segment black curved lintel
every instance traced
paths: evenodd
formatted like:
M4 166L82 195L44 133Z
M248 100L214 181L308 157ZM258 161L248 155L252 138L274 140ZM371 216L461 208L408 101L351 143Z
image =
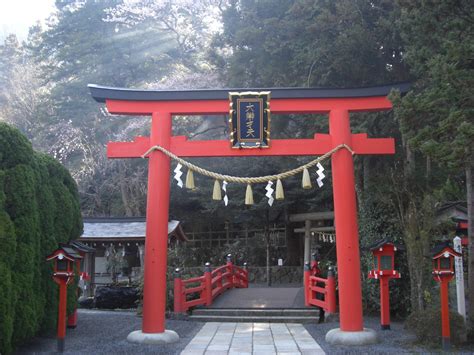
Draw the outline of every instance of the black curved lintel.
M183 90L147 90L109 87L92 84L88 84L92 97L98 102L105 102L106 99L114 100L133 101L178 101L201 100L228 100L229 92L235 92L250 91L254 92L271 91L271 99L278 99L327 98L345 98L374 97L387 96L392 89L399 90L402 94L407 92L410 88L410 83L406 82L373 87L353 88L269 88L211 89Z

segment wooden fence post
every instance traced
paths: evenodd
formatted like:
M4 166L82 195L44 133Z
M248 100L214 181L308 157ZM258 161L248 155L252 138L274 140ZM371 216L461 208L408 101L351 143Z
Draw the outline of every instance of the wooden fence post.
M310 288L310 266L309 262L305 262L304 267L304 288L305 302L305 306L310 306L311 291Z
M243 286L244 288L248 288L249 282L248 275L248 271L247 262L244 262L243 267L245 279L243 281Z
M204 273L204 281L205 285L204 292L206 304L206 306L210 306L212 303L212 283L211 266L209 262L205 262Z
M336 284L334 271L332 266L331 265L328 269L327 285L326 301L328 309L327 310L328 313L336 313Z
M228 287L233 288L235 284L234 276L234 273L232 259L232 255L230 254L228 254L226 258L227 260L227 270L230 274L228 277L228 281L230 285L230 286Z
M183 292L181 274L181 270L178 268L176 268L174 274L174 312L177 313L184 313L184 308L183 301Z

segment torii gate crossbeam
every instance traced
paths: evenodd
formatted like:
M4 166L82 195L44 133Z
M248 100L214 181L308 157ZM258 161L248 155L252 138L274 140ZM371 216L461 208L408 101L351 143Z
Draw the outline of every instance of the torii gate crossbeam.
M147 115L152 117L150 137L136 137L133 142L109 142L107 149L108 158L139 158L152 146L159 145L180 157L269 156L290 156L321 155L341 144L346 144L357 154L394 154L394 140L390 138L371 139L365 134L351 134L349 112L391 110L392 104L386 97L392 88L405 92L409 89L409 83L377 87L353 89L318 89L304 88L191 90L187 91L149 91L112 88L89 85L93 97L96 101L105 103L111 114ZM272 140L269 149L232 149L228 140L202 141L189 141L183 136L172 136L172 115L206 115L229 114L228 91L272 91L271 110L273 114L296 113L329 113L329 134L316 134L313 139L292 139ZM158 150L148 154L149 162L146 231L143 321L142 330L137 337L130 340L140 342L163 342L165 331L166 278L167 266L167 231L170 185L170 159ZM340 334L363 335L362 300L360 273L360 261L353 157L349 151L342 148L331 157L332 168L339 292ZM344 342L360 344L360 339L350 340ZM153 340L153 334L157 335L157 340Z

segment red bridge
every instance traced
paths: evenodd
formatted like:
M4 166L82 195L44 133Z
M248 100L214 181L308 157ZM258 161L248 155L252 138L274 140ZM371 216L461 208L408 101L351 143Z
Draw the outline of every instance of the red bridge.
M197 306L211 306L216 297L228 290L236 288L248 288L248 271L245 263L243 267L233 265L230 253L227 257L227 263L212 270L210 264L206 262L204 275L183 280L179 267L175 272L174 287L174 313L184 313ZM336 282L334 274L330 268L327 279L311 275L309 264L305 265L304 282L304 303L306 307L313 306L322 308L326 313L336 313ZM253 295L250 291L246 298L251 304ZM236 307L236 304L228 304L227 307Z

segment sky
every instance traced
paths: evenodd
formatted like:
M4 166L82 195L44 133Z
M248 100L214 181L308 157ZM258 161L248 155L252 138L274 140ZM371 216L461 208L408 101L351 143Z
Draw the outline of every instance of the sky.
M4 40L5 36L11 33L15 33L20 40L25 39L28 33L28 28L36 23L36 21L43 21L54 9L54 0L0 0L0 40Z

